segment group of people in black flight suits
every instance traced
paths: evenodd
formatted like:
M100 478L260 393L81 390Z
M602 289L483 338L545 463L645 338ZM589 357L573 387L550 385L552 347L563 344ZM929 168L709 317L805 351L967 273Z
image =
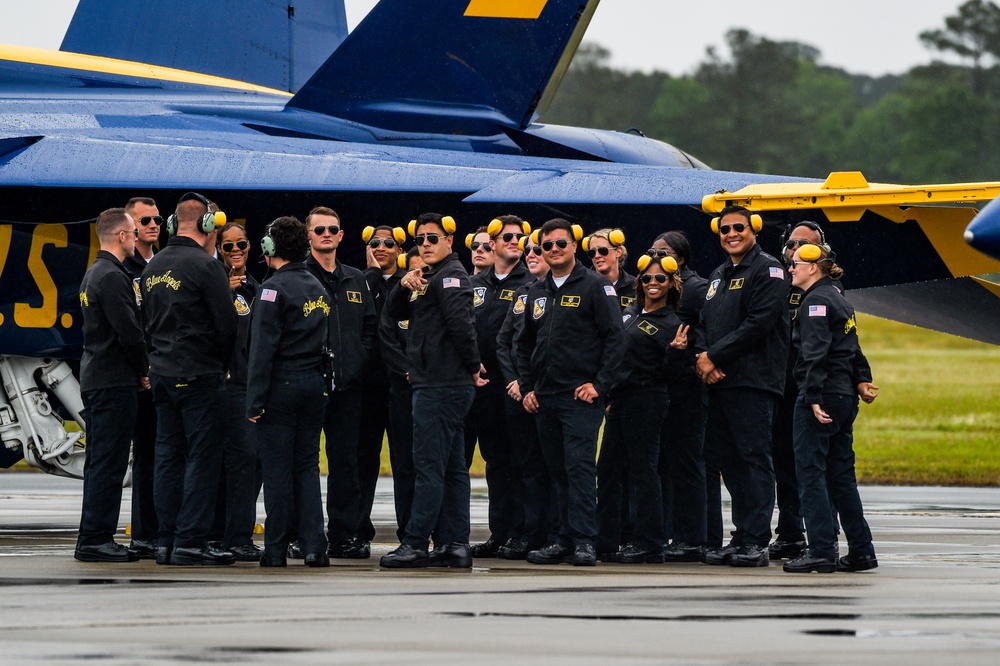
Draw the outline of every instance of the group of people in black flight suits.
M471 277L455 253L456 221L426 212L404 228L366 227L366 271L346 267L335 255L345 231L334 210L317 206L302 223L289 216L273 221L261 243L270 276L260 285L245 270L251 244L242 226L222 223L207 198L190 192L166 222L173 237L133 281L124 262L140 256L135 237L162 218L116 208L97 221L102 250L81 286L85 343L81 380L88 419L89 449L77 560L126 562L148 555L161 564L228 564L239 559L277 568L300 556L308 567L329 567L330 557L368 559L375 530L370 519L383 436L388 436L399 546L380 558L382 568L471 567L474 558L524 559L534 564L656 563L675 560L755 568L783 558L786 572L860 571L878 566L854 479L852 426L860 398L870 403L878 393L857 340L857 320L839 285L840 269L820 227L808 221L786 230L782 264L756 245L763 222L744 208L728 207L711 223L727 259L706 281L691 269L691 244L681 231L662 233L627 273L625 238L619 229L601 229L586 237L579 226L558 217L535 229L515 215L500 216L465 239L478 261ZM158 528L151 548L138 538L127 548L113 539L139 396L135 388L151 388L157 432L151 485ZM490 538L471 547L469 466L476 441L487 466ZM267 513L263 551L252 543L254 507L261 485ZM733 538L724 546L720 478L732 497ZM321 430L329 466L325 530L318 469ZM850 551L841 558L836 544L842 523ZM777 492L779 521L773 544L770 526ZM578 260L578 248L588 255L592 270Z

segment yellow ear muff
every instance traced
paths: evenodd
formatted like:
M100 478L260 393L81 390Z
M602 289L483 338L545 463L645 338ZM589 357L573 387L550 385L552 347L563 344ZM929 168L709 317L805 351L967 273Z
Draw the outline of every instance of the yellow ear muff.
M407 258L408 258L406 254L402 254L397 257L396 264L399 269L407 269Z
M367 243L371 240L373 236L375 231L374 227L370 226L365 226L361 233L363 242Z
M759 214L752 214L750 217L750 221L751 227L755 233L760 232L764 226L762 218Z
M471 250L471 245L474 239L475 234L471 233L466 236L465 240L465 244L467 248Z
M491 238L495 238L500 235L504 225L502 221L495 218L491 220L487 227L487 232Z
M441 220L442 226L444 230L447 234L454 234L457 228L457 224L453 217L449 216L444 216Z
M538 246L540 243L540 229L533 231L530 236L533 244Z
M215 225L216 229L223 227L227 222L227 217L225 213L220 210L214 214L215 221Z
M818 246L814 244L805 244L800 246L798 252L801 259L808 262L816 262L822 258L822 249Z
M660 263L661 268L663 269L665 273L672 274L676 273L679 269L679 267L674 257L670 256L665 257L661 258Z
M416 230L417 220L413 218L408 224L407 229L411 237L416 237Z
M649 255L641 255L637 261L637 267L640 273L644 272L649 266L652 259Z
M395 241L400 245L404 243L406 239L406 234L404 230L399 227L395 227L392 232L392 236Z
M713 233L718 235L720 232L720 228L719 230L721 218L719 217L714 217L711 221L711 230Z
M617 247L624 245L625 241L625 236L623 232L619 229L615 229L610 232L608 238L609 241L612 246Z
M587 236L582 239L581 245L582 249L585 253L589 252L590 246L591 237Z
M531 233L532 229L530 224L526 221L522 221L521 225L523 234L527 236Z
M523 254L526 250L526 241L528 238L528 236L522 236L518 241L518 247Z
M575 241L580 241L584 236L584 232L581 226L575 224L571 226L573 237Z

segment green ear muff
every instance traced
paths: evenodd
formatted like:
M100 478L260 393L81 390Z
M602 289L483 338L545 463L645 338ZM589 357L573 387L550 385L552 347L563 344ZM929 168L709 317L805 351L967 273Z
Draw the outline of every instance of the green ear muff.
M269 258L272 258L276 256L276 246L274 240L270 235L269 228L267 233L261 240L260 245L263 255Z

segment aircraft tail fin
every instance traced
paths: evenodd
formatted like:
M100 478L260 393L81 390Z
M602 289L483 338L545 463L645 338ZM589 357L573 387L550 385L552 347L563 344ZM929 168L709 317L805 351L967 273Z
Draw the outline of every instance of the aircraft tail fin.
M497 125L525 128L552 98L600 0L437 0L428 3L409 0L382 0L289 102L289 106L348 119L371 126L407 132L454 132L491 135L497 133Z
M293 92L303 85L347 36L345 0L172 0L81 0L61 46L63 51L134 61L224 77Z

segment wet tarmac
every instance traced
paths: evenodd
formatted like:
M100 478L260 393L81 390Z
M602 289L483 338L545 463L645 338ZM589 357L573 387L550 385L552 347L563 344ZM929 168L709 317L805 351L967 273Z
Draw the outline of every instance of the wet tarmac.
M393 662L452 664L1000 664L1000 489L864 487L862 496L878 549L879 569L859 574L785 575L777 563L765 569L743 570L694 564L630 565L600 564L592 570L478 558L472 570L381 571L377 558L395 545L390 480L380 482L374 515L379 532L371 561L335 561L331 569L262 569L250 563L221 568L163 567L147 561L120 565L78 563L72 557L81 498L81 482L28 473L0 473L0 663L131 664L143 663L366 664ZM480 481L473 488L473 541L486 538L486 489Z

